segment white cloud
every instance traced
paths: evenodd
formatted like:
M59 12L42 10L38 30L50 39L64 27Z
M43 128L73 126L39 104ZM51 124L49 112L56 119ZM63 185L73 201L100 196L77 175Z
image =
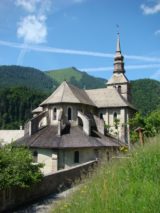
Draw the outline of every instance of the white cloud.
M144 4L141 5L141 9L142 9L144 14L146 15L150 15L155 14L160 12L160 1L158 0L157 0L155 5L151 6L148 6Z
M25 48L20 51L17 61L17 64L23 62L25 55L27 51L26 46L28 44L38 44L46 42L47 38L47 27L46 23L47 15L46 15L49 10L51 6L51 1L53 0L16 0L15 5L20 7L29 13L28 14L20 20L17 25L17 37L23 39L23 41L25 44L23 48Z
M43 15L37 17L34 15L29 15L25 17L24 17L18 24L17 34L19 38L23 38L24 42L27 43L31 43L38 44L42 43L46 41L47 31L46 22L45 24L46 19L47 18Z
M17 34L18 38L21 38L26 43L38 44L46 42L47 36L47 27L46 23L47 15L46 15L51 6L51 0L16 0L16 5L19 6L20 6L28 12L28 15L27 15L20 20L17 25L18 26L17 30Z
M30 13L32 13L36 11L37 5L37 4L41 2L43 0L16 0L15 4L18 6L22 7L23 9Z

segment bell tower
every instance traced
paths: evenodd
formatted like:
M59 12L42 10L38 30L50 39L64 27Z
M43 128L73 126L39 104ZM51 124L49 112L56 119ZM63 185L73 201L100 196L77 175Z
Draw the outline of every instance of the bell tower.
M108 80L107 85L107 87L115 87L120 94L128 101L132 100L131 99L130 90L130 84L126 76L125 75L124 62L124 58L121 52L120 37L119 33L117 33L117 39L116 50L114 60L114 68L112 77Z

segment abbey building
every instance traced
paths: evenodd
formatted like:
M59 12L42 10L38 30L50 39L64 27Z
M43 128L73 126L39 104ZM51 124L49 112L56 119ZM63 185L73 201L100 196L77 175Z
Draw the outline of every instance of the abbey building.
M108 159L114 151L115 153L121 144L129 145L129 128L128 121L135 111L135 109L131 103L130 84L125 74L124 63L124 59L121 52L119 35L118 37L116 51L114 59L114 69L112 77L107 81L106 88L87 90L80 89L72 85L65 81L45 100L40 105L37 109L33 110L33 117L27 124L25 130L25 136L17 141L17 144L22 144L28 147L32 150L35 161L40 162L45 164L43 171L46 173L73 166L78 164L97 159L103 155L106 155Z

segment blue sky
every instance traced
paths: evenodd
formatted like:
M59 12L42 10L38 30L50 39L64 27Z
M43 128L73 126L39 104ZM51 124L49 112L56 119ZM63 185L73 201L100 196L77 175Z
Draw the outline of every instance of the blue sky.
M113 58L115 53L117 33L116 25L119 25L122 52L125 57L125 62L126 74L130 80L141 78L153 78L160 81L160 0L0 0L0 65L10 65L14 64L33 67L44 71L74 66L79 69L87 72L92 75L108 79L111 75L113 70Z

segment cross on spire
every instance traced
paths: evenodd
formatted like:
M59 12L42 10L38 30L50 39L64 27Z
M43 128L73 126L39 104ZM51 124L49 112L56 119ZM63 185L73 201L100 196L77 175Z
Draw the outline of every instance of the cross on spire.
M117 31L117 43L116 52L121 52L120 43L120 36L119 29L119 25L118 24L116 25Z
M119 32L119 26L120 25L116 24L117 31L117 35L121 34Z

